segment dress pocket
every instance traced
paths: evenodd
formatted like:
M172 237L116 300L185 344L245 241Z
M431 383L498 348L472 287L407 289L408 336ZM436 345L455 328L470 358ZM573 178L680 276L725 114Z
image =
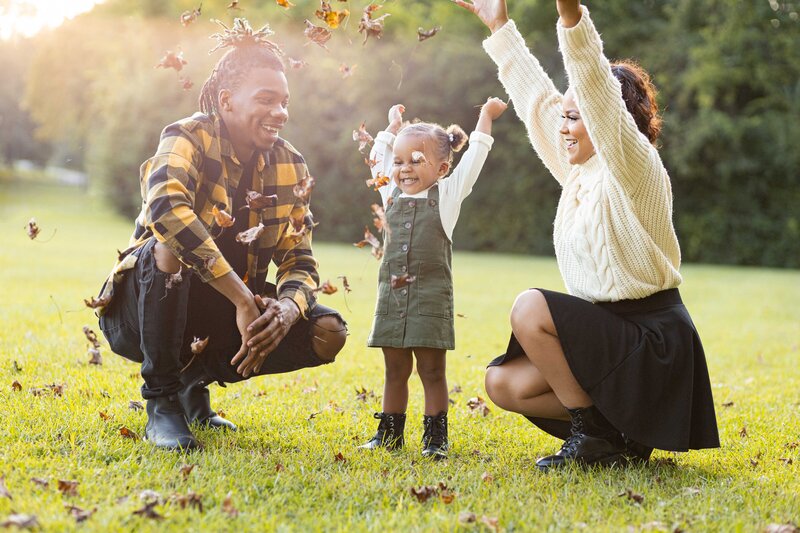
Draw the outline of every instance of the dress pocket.
M389 266L387 262L382 262L379 269L378 290L375 312L375 315L387 315L388 313L389 301L391 289L390 290L389 271Z
M431 263L421 262L419 268L417 277L413 284L416 286L419 312L420 315L445 318L452 318L453 312L452 281L445 266L440 263Z

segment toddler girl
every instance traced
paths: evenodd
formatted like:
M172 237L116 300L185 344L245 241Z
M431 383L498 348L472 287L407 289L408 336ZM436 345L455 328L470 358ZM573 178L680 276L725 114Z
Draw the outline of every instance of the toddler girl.
M389 112L389 127L377 135L370 157L376 162L372 168L373 178L388 175L390 182L379 189L389 226L384 231L385 252L380 268L376 311L368 346L382 348L386 367L382 413L374 414L380 421L376 435L361 447L366 449L402 447L408 397L408 384L415 356L425 395L423 456L439 459L446 458L448 449L447 426L448 391L446 379L446 350L454 348L453 289L451 266L451 240L462 202L470 193L493 143L491 132L492 122L504 112L508 105L496 98L489 98L482 107L477 125L470 137L470 146L451 175L445 178L451 168L454 152L459 151L466 142L466 133L458 126L452 125L445 130L440 125L422 122L404 125L402 121L403 105L394 105Z

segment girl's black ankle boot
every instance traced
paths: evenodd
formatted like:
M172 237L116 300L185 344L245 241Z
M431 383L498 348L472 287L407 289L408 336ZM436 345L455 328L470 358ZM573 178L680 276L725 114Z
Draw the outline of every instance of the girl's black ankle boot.
M422 453L423 457L429 457L435 460L439 460L446 459L449 450L447 412L443 411L435 416L428 415L424 415L423 422L424 428L424 432L422 441L423 447Z
M402 448L404 443L404 429L406 418L406 413L389 414L381 412L373 414L375 418L380 420L377 432L369 441L358 447L362 449L374 449L382 447L393 450Z
M611 424L594 405L584 408L568 409L572 421L571 434L557 453L540 459L535 463L538 468L544 471L565 466L571 463L586 465L623 465L628 462L625 456L626 447L622 434L615 428Z

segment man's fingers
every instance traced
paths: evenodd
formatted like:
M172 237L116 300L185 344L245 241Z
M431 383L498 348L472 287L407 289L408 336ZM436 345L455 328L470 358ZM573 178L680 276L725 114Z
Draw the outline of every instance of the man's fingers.
M236 364L246 355L247 355L248 349L244 341L243 343L239 350L234 356L231 360L231 365L235 365Z
M260 353L265 351L269 347L275 344L282 338L281 334L282 330L281 329L277 329L272 332L272 334L264 338L259 340L257 344L254 345L252 349Z
M247 331L251 332L253 331L257 331L262 329L273 320L278 311L275 307L270 306L257 318L247 327Z

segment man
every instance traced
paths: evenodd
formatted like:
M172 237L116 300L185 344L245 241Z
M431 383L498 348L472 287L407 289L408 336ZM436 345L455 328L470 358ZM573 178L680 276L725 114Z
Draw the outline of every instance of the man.
M314 293L320 279L310 245L313 220L307 204L312 184L302 155L278 135L288 119L289 92L280 49L266 38L272 33L267 26L254 33L245 19L237 19L232 30L217 35L219 48L230 47L203 86L200 98L200 112L164 128L156 154L141 166L142 211L137 218L131 245L121 256L100 294L100 326L114 352L142 364L142 395L147 401L146 439L162 448L189 449L198 445L188 423L196 423L217 428L237 428L212 410L206 385L212 381L235 382L257 375L285 372L332 362L345 343L346 326L338 312L315 303ZM265 282L270 260L277 265L276 286ZM196 338L209 340L202 353L192 342Z

